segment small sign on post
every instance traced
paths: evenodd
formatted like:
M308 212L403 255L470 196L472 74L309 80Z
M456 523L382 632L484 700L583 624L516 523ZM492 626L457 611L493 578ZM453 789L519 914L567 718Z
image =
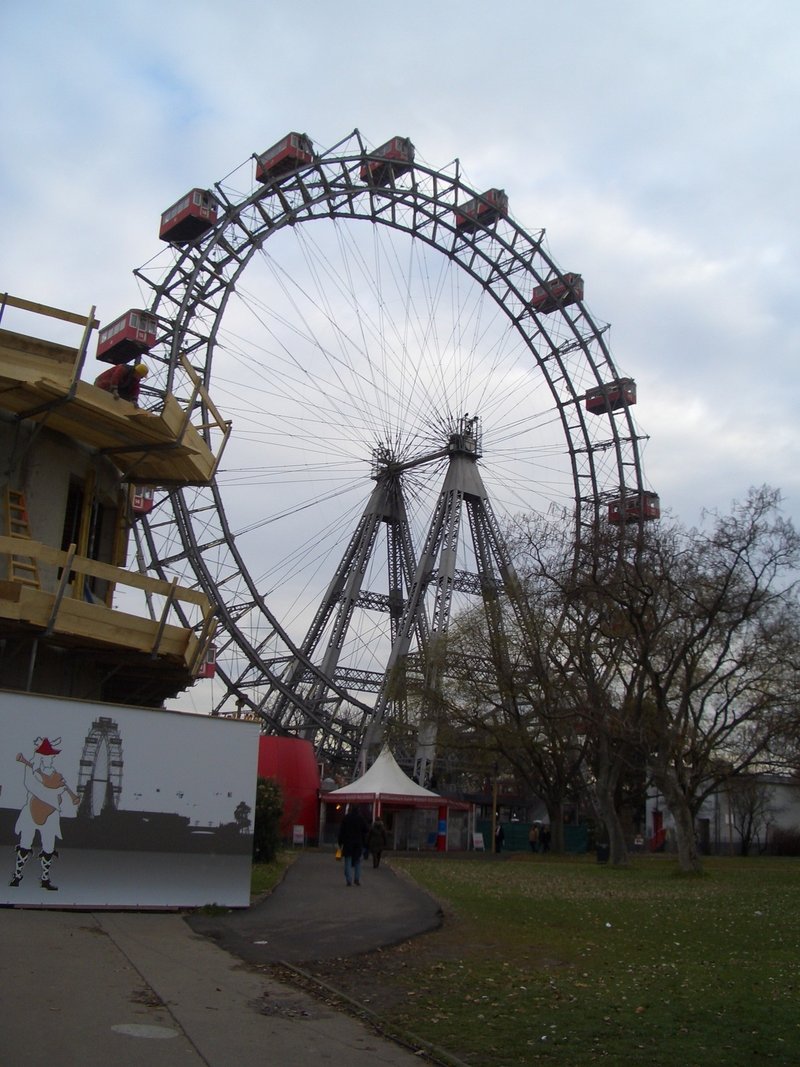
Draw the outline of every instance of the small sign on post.
M485 847L483 834L480 832L474 832L472 836L473 840L473 850L485 851Z
M305 831L303 825L293 825L293 845L305 846Z

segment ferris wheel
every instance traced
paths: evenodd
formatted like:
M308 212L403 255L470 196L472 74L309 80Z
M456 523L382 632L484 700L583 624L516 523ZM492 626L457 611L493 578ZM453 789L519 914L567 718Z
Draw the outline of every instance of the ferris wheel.
M441 170L421 163L410 140L396 136L375 149L356 131L330 149L319 150L305 134L291 133L208 190L195 189L162 215L163 252L137 271L158 327L148 391L154 406L169 392L188 409L208 395L234 426L211 484L156 493L155 506L137 525L140 557L161 576L199 585L216 607L218 622L214 714L256 714L271 733L301 732L332 762L351 766L366 742L403 705L390 681L400 662L412 670L461 604L509 591L515 578L504 533L514 516L532 512L569 514L577 537L600 522L639 523L658 514L658 499L645 485L635 416L636 384L616 369L607 342L607 326L594 322L585 303L582 275L561 269L547 250L542 229L530 234L513 221L503 189L475 190L463 182L458 161ZM221 448L219 420L203 419L210 447Z

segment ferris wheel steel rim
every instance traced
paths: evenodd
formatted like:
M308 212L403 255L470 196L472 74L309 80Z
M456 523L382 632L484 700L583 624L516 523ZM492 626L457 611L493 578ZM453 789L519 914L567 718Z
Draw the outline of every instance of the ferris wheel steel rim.
M172 251L173 262L162 279L152 279L146 266L135 273L153 292L151 307L162 327L157 350L150 354L156 365L156 391L173 392L180 401L191 395L180 357L187 358L213 396L213 366L219 332L230 299L254 255L281 230L323 220L377 224L419 240L460 268L492 299L529 352L551 394L560 422L574 487L573 519L576 532L597 522L604 505L613 498L644 489L636 426L628 405L601 420L607 435L600 434L600 424L581 407L586 388L619 378L604 337L606 327L597 326L581 300L562 308L554 315L534 314L529 303L534 287L564 276L543 245L544 230L529 235L511 219L502 217L465 235L454 224L456 206L482 194L461 182L457 163L450 174L415 163L409 173L383 187L368 186L358 176L368 149L358 131L305 166L237 198L216 187L223 209L215 226L202 240ZM219 705L230 711L234 704L260 712L269 728L280 731L284 723L271 721L263 699L253 701L251 681L259 673L266 681L265 690L282 691L282 673L247 633L247 615L257 613L262 634L267 629L291 659L299 654L296 645L257 587L229 526L218 480L203 490L172 490L158 512L142 524L151 567L163 574L174 565L186 562L218 611L223 640L243 663L237 673L221 668L225 692ZM371 708L341 686L330 686L363 722ZM234 574L248 595L228 596ZM576 380L570 363L581 360L582 379ZM210 446L215 447L214 430L207 430ZM213 515L210 525L198 516Z

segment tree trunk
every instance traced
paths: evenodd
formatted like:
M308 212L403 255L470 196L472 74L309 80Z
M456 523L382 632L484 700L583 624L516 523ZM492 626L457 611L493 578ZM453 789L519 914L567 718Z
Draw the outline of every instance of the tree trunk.
M606 776L598 775L597 784L587 790L598 821L604 826L609 846L609 860L613 866L628 866L629 858L622 825L614 802L615 788L609 784ZM606 842L598 836L597 843L601 844Z
M599 820L604 824L608 838L610 863L615 866L628 866L629 860L623 829L615 801L621 768L618 752L612 750L605 738L601 738L597 747L596 785L589 790Z
M610 854L611 865L624 867L629 865L629 858L623 828L616 808L612 802L608 808L605 820L609 836Z
M703 869L702 861L696 838L693 813L682 790L671 769L660 770L653 776L664 797L675 822L675 827L679 866L681 871L688 874L701 874Z
M564 853L564 813L563 802L559 802L551 803L546 800L551 835L550 842L550 851L559 855Z

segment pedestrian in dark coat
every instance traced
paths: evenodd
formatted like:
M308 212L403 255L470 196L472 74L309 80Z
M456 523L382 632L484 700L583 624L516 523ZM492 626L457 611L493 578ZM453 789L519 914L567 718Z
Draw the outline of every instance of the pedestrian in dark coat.
M382 851L387 847L388 836L384 824L379 817L373 823L370 829L367 842L368 848L372 856L373 868L379 868Z
M501 824L498 823L495 833L495 852L500 853L503 847L505 836L504 830Z
M338 842L343 854L345 879L347 886L360 885L360 874L363 852L367 841L368 825L364 817L358 808L350 808L343 818L339 831Z

